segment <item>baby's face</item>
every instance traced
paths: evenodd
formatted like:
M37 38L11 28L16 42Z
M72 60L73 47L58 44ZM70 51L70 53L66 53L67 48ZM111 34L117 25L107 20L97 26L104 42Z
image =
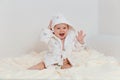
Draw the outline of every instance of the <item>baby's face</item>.
M54 28L54 34L59 38L62 40L65 39L69 30L69 28L67 24L61 23L62 24L57 24Z

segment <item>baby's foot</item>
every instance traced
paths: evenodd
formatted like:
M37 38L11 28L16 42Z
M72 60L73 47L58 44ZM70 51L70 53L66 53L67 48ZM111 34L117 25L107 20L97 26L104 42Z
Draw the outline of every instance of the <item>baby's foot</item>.
M73 66L70 64L66 64L62 66L61 65L61 69L65 69L70 68Z
M62 64L61 69L65 69L73 67L72 66L69 61L68 59L64 59L63 62L63 66Z
M41 70L45 69L45 65L44 62L41 62L27 69L34 70Z

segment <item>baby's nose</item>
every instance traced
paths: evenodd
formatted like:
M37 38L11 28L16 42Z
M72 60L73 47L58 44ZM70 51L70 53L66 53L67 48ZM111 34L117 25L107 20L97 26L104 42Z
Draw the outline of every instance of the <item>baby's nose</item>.
M60 31L65 31L62 29L60 29Z

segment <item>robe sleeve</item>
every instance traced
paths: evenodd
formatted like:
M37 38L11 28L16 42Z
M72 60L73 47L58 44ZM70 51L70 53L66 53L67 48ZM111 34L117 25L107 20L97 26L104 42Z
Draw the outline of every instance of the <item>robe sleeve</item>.
M61 57L62 53L60 48L60 44L59 46L56 41L53 37L49 40L48 45L48 50L49 50L47 54L46 55L45 59L45 63L47 67L53 64L58 63L60 65L64 64L63 63L63 61Z
M52 31L46 28L47 29L42 29L40 35L40 41L45 42L47 45L49 41L53 35Z

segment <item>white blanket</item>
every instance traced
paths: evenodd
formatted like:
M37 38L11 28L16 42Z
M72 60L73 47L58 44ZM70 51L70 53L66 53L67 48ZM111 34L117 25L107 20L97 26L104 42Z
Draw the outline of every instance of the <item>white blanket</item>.
M14 79L12 80L19 79L33 79L31 80L40 79L52 79L56 80L61 79L61 80L65 79L76 80L120 80L120 67L118 62L115 58L108 56L104 56L103 53L100 53L94 50L84 50L80 52L73 52L73 56L72 57L76 65L71 68L67 69L53 69L35 70L30 70L26 69L40 62L42 58L46 51L41 52L39 53L33 52L24 56L17 57L11 58L0 59L0 79Z

